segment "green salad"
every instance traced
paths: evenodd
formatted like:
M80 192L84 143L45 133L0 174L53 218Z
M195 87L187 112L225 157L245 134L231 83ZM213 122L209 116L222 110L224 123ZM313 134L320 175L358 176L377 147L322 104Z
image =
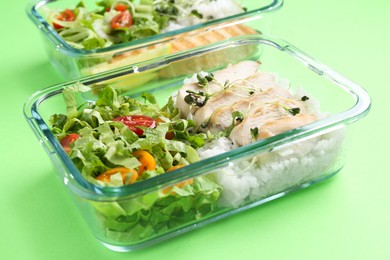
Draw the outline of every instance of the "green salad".
M200 23L233 15L239 13L244 12L245 8L232 0L200 0L196 1L174 0L103 0L96 3L97 6L95 10L88 10L85 5L81 0L76 6L61 10L51 9L46 9L48 21L59 34L67 43L76 48L89 50L106 47L115 44L141 39L161 33L178 29Z
M90 89L79 83L63 90L64 99L67 107L66 114L55 114L51 116L50 121L52 126L51 130L85 179L94 184L108 187L128 185L174 170L199 160L196 148L200 147L212 137L202 133L193 133L189 130L195 125L191 120L180 119L179 111L173 105L171 98L162 109L158 106L153 95L144 92L141 100L119 95L112 87L106 86L100 93L96 102L86 103L79 107L76 101L76 93ZM117 241L136 241L203 217L211 213L214 209L222 191L221 187L208 176L201 176L131 199L113 202L91 202L92 206L96 209L101 218L107 237Z

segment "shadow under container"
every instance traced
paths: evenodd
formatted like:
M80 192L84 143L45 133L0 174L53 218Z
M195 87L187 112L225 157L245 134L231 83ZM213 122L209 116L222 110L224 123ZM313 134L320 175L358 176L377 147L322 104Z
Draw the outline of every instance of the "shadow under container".
M97 239L110 249L118 251L127 251L143 248L269 201L325 180L333 176L343 168L345 155L346 126L367 114L370 107L370 99L367 93L358 85L307 55L287 42L263 36L243 36L161 59L156 59L78 80L93 89L78 96L79 103L94 101L100 88L108 84L120 87L121 95L128 95L136 98L146 91L154 94L160 104L164 104L169 96L181 86L184 78L189 77L201 70L213 71L229 64L245 60L253 60L261 62L260 70L274 72L289 81L289 89L294 92L302 88L312 99L316 99L321 106L321 111L327 112L326 116L312 123L251 144L234 149L146 180L122 187L100 187L86 181L64 151L50 130L48 119L53 113L65 113L61 91L79 81L74 81L50 87L37 92L26 103L24 109L25 117L55 166L59 178L73 198L86 222ZM166 192L182 182L192 182L193 192L184 193ZM151 74L155 75L153 79L148 81L140 88L131 86L131 78ZM205 179L212 181L213 185L203 186L203 193L194 192L205 183ZM234 53L237 55L226 58L226 53ZM124 82L129 83L125 89Z
M28 5L26 10L29 17L39 30L43 40L44 47L52 64L66 80L70 80L110 70L124 66L151 59L209 44L237 36L251 34L268 33L273 12L282 7L284 0L276 0L256 1L244 0L240 1L241 5L247 8L246 12L241 13L231 16L206 22L159 34L141 39L92 50L86 50L75 48L68 44L47 21L44 10L48 8L61 10L74 7L79 3L79 0L66 1L62 0L35 0ZM95 0L83 0L87 7L90 6L89 11L95 9Z

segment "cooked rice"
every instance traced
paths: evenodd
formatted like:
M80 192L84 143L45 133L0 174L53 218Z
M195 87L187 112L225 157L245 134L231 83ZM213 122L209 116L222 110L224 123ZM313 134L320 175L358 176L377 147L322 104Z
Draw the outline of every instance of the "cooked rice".
M270 152L266 152L232 162L227 166L215 172L216 180L223 188L223 192L220 201L220 206L229 207L237 207L243 204L248 200L253 201L278 193L293 187L315 179L321 176L332 172L339 169L341 161L342 147L342 141L344 138L344 129L339 129L334 131L302 141L290 144ZM215 140L209 143L204 147L198 150L201 159L208 158L231 150L235 148L229 139L224 137Z

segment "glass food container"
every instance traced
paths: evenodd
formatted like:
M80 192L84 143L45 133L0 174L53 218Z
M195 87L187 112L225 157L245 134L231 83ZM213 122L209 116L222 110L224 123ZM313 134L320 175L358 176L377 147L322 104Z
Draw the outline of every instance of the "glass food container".
M370 98L363 88L312 58L292 45L282 40L258 35L248 35L234 38L210 45L148 61L49 87L37 92L25 103L24 112L26 119L54 164L57 176L73 198L86 222L97 239L110 249L118 251L130 251L148 246L210 223L328 179L341 170L345 161L346 126L366 115L370 107ZM144 92L153 93L160 104L165 104L169 96L182 86L183 80L202 70L211 72L243 60L261 61L260 71L276 73L291 92L300 94L302 90L313 102L317 101L324 116L311 123L231 150L219 151L187 166L129 185L117 187L103 187L86 181L50 130L49 119L53 113L65 113L66 107L63 101L62 91L81 82L91 90L79 93L76 100L78 104L96 100L99 89L108 85L118 87L120 94L137 98ZM155 76L140 87L132 86L132 76L141 82L143 76L150 78L150 73ZM234 52L235 56L225 55Z
M52 64L60 73L64 78L70 80L123 66L166 55L192 48L197 47L236 36L250 34L257 34L261 31L266 31L269 26L270 13L280 8L283 4L283 0L273 0L255 1L243 0L238 2L247 9L245 12L173 30L141 39L90 50L76 48L64 40L48 21L48 10L62 10L75 8L79 0L68 1L58 0L36 0L27 5L27 13L31 20L38 28L42 36L44 47ZM87 10L96 10L97 7L94 0L84 0ZM82 32L71 36L74 37L82 37Z

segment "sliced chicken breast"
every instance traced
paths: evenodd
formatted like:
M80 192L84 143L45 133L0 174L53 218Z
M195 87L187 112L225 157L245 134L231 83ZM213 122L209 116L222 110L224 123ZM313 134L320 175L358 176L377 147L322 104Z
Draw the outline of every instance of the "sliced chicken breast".
M259 66L259 62L249 61L244 61L234 65L230 65L224 69L214 73L214 80L208 82L207 86L200 87L195 75L192 79L186 81L176 97L176 104L180 111L183 118L190 118L194 120L198 130L205 132L209 131L215 133L229 129L234 122L234 126L228 137L234 143L239 146L247 145L256 140L267 138L281 133L310 123L318 120L318 117L308 110L304 100L294 98L287 88L288 84L279 84L280 81L275 74L262 72L257 72ZM187 104L185 97L189 94L188 90L193 93L207 93L208 98L206 102L195 105ZM241 122L233 121L232 113L239 111L244 116ZM257 136L252 136L251 129L257 128Z
M209 93L207 94L212 94L223 90L223 84L226 82L232 82L245 79L254 74L257 70L260 64L260 63L253 61L244 61L237 64L228 66L224 69L218 71L214 73L214 77L218 83L214 82L209 82L208 87L204 88L200 87L196 82L191 82L184 85L179 91L176 97L176 105L179 109L182 117L187 119L190 113L194 114L197 108L190 105L185 102L185 98L188 94L188 90L195 92L199 92L200 91Z
M230 105L221 106L214 110L210 118L208 125L208 129L212 133L218 132L224 130L232 124L232 112L239 111L245 115L253 108L261 106L267 103L271 103L284 98L289 98L291 96L287 89L284 88L274 87L269 88L263 91L259 91L253 94L246 99L242 99Z
M236 145L243 146L249 144L254 141L251 133L251 129L257 128L259 132L255 140L266 138L312 122L318 119L316 116L307 114L303 105L299 101L290 99L283 99L276 102L266 104L250 111L241 123L232 129L229 137Z

